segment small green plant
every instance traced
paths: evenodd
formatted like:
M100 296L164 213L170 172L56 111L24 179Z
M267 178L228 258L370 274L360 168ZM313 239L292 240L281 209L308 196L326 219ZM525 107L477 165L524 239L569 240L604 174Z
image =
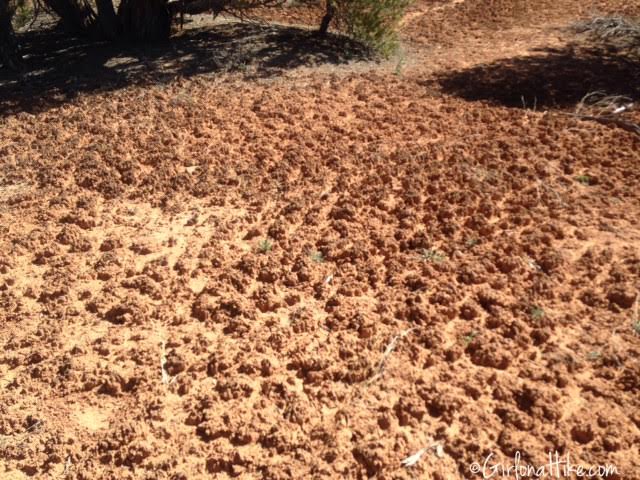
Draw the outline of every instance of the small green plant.
M311 252L310 256L313 262L318 263L322 263L326 260L325 259L323 255L322 252L318 251L314 251L312 252Z
M533 306L530 311L530 315L533 320L538 321L542 320L545 316L545 312L541 307L537 306Z
M592 179L589 175L585 174L584 174L576 177L576 181L582 184L583 185L587 186L591 185L592 181Z
M420 253L420 258L424 261L434 263L440 263L444 262L448 257L443 253L434 248L430 249L423 249L421 255Z
M464 343L468 346L478 335L478 332L476 331L472 331L472 332L462 338Z
M471 249L477 245L479 244L479 239L475 238L468 238L465 243L465 246L470 249Z
M243 60L239 62L236 65L237 70L244 73L248 72L251 66L249 62L247 60Z
M588 360L592 361L596 361L597 360L601 357L601 353L598 351L590 351L587 356Z
M272 243L269 239L265 239L260 242L258 249L261 253L265 254L271 251L273 247Z
M640 335L640 292L636 292L635 309L635 313L632 325L634 332L638 335Z
M34 14L33 7L31 2L27 0L21 0L16 3L15 12L12 20L15 28L20 29L27 25L33 18Z
M394 72L396 76L402 76L403 70L405 66L406 62L406 59L404 51L400 51Z
M406 10L413 0L336 0L339 19L345 26L347 33L367 46L387 58L397 50L399 43L398 28Z

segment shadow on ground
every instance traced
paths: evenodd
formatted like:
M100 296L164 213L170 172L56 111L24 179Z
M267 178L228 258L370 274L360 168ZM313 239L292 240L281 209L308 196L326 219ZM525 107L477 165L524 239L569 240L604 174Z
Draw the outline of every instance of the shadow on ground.
M597 91L613 95L625 95L635 99L640 99L640 62L624 52L611 49L571 45L562 49L539 49L530 56L504 59L491 64L482 65L466 70L444 73L437 78L437 82L445 93L452 94L471 101L487 101L491 103L511 107L525 107L561 108L574 107L586 94Z
M302 66L337 65L372 59L370 53L360 44L347 38L335 35L321 37L309 30L293 27L252 23L226 23L199 29L187 29L168 41L156 44L133 46L91 42L69 37L55 28L27 33L22 39L23 53L26 59L26 71L19 77L0 69L0 116L23 111L33 112L66 102L81 93L118 89L133 84L148 84L166 83L176 78L216 72L242 72L252 78L268 78Z

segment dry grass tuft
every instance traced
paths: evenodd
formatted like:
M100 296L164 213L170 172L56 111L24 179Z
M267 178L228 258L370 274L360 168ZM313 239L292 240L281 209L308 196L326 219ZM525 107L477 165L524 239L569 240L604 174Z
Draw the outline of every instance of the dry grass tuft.
M640 125L628 119L624 115L636 109L636 104L628 97L617 95L607 95L602 92L591 92L583 97L578 104L574 113L570 113L567 115L583 120L592 121L606 125L617 127L636 134L640 136Z
M603 92L596 91L585 95L579 103L576 109L576 114L592 115L600 117L606 115L616 115L633 110L635 106L632 99L626 96L614 95L608 95Z
M640 22L639 20L618 16L612 16L608 17L599 17L583 22L574 25L574 30L579 33L588 35L592 39L596 41L608 43L624 48L634 49L640 53Z
M44 428L44 422L41 420L37 420L23 432L18 434L6 436L0 436L0 449L3 449L8 446L17 447L21 446L27 441L29 436L34 433L41 431L42 428Z

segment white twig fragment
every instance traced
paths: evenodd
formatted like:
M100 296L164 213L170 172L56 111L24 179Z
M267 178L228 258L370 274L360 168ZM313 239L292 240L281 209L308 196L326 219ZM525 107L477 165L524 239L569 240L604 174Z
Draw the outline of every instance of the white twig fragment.
M70 473L73 465L72 462L70 454L66 459L66 460L62 476L66 478Z
M162 383L166 385L170 384L174 381L176 377L171 377L166 369L166 365L167 361L166 356L165 343L163 340L162 345L162 350L160 362L161 367Z
M630 103L625 105L624 105L617 108L611 113L615 114L619 114L632 108L634 104Z
M401 465L405 467L405 468L409 468L412 467L418 463L422 457L428 450L427 448L423 448L414 454L406 458L401 461Z
M396 348L399 341L404 338L417 328L413 327L403 331L396 335L387 346L379 363L376 369L376 373L371 377L368 383L371 383L381 376L384 372L388 358L393 352Z
M529 257L528 256L525 256L521 257L525 263L528 267L535 271L541 271L542 269L539 264Z
M428 447L424 448L420 450L414 454L406 458L401 461L401 465L407 468L415 466L428 451L432 449L434 450L435 454L438 458L444 458L444 450L441 444L435 443Z

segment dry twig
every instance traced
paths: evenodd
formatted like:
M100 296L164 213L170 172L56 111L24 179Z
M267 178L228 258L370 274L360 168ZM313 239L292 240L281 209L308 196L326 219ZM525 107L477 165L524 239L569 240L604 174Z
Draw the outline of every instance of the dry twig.
M635 104L628 97L617 95L607 95L602 92L591 92L584 96L578 104L574 113L563 113L563 114L580 120L593 121L604 125L617 127L636 134L640 136L640 125L623 117L623 114L634 110Z
M373 383L377 379L383 375L388 359L395 349L396 349L398 342L407 336L417 328L415 327L408 329L403 331L396 335L387 346L383 355L376 368L376 373L368 380L367 384Z

